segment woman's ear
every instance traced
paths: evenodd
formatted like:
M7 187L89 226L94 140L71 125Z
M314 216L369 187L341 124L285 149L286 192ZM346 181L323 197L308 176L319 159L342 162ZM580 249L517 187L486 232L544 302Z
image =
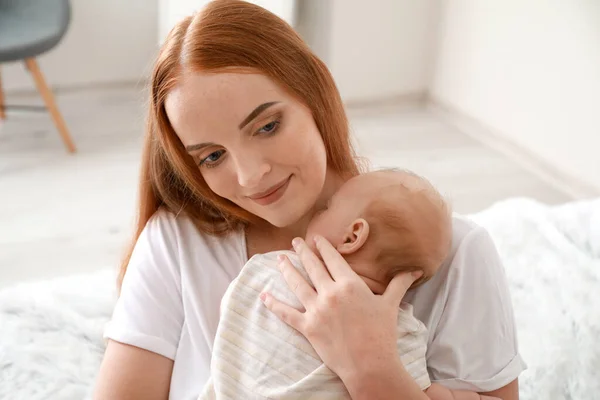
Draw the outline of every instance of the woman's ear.
M356 252L363 246L367 239L369 234L369 224L365 219L359 218L354 221L348 228L344 236L343 241L337 248L338 252L343 255L348 255L352 254Z

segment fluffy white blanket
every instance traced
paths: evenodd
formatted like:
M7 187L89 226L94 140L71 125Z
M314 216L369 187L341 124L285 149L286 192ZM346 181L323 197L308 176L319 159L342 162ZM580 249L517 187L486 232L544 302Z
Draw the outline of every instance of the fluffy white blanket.
M597 343L600 333L600 199L549 207L528 199L509 199L471 217L490 231L504 261L510 284L519 332L520 347L529 368L521 377L521 399L574 400L595 398L600 392L600 347ZM107 270L93 274L20 285L0 291L0 399L88 399L104 348L101 335L104 323L109 319L114 301L114 272Z
M489 229L504 261L512 296L518 330L520 348L529 368L520 378L522 399L569 400L591 399L600 397L600 346L597 341L600 336L600 200L571 203L556 207L547 207L528 199L512 199L498 204L485 211L473 216L474 220Z

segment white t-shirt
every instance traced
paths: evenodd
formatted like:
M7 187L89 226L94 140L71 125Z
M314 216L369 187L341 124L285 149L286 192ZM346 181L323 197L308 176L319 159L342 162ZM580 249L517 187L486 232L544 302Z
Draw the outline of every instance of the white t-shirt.
M200 233L187 217L161 210L153 216L138 239L123 282L122 291L111 320L105 331L106 338L152 351L174 360L169 399L196 399L210 375L211 352L219 320L220 302L227 288L248 260L244 235L241 231L220 238ZM483 391L495 390L513 381L526 367L519 353L511 300L504 271L495 247L486 230L457 215L453 220L453 242L450 256L430 281L407 293L404 300L414 306L414 315L426 325L429 331L427 363L431 380L452 389Z

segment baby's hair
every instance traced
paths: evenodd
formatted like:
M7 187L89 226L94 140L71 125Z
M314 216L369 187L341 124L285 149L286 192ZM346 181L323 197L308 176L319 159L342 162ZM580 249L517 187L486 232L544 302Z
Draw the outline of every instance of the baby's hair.
M383 169L376 172L400 174L405 175L399 181L381 189L365 209L364 216L370 227L369 238L365 245L375 256L375 262L380 268L384 268L389 279L401 272L421 270L425 273L413 286L419 285L431 278L446 258L450 248L452 236L450 207L443 197L429 181L411 171L395 169Z

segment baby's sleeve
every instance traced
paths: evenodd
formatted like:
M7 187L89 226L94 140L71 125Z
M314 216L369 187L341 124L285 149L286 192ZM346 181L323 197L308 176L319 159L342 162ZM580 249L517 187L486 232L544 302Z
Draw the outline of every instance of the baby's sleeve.
M505 274L499 255L489 234L482 227L477 227L464 238L457 251L448 272L446 291L447 295L442 314L434 333L427 352L427 362L432 382L437 382L451 389L459 389L485 392L498 389L515 380L526 367L518 351L517 335L511 299Z
M178 257L178 243L174 217L165 212L159 211L150 220L142 232L136 244L123 281L121 293L114 309L112 319L105 328L104 337L122 343L142 348L174 360L182 330L183 318L183 309L181 291L181 278Z
M431 383L427 368L426 357L428 331L424 324L416 318L413 313L413 306L407 303L402 303L399 310L398 319L398 332L397 347L400 358L406 370L409 374L416 382L423 391L431 386Z

